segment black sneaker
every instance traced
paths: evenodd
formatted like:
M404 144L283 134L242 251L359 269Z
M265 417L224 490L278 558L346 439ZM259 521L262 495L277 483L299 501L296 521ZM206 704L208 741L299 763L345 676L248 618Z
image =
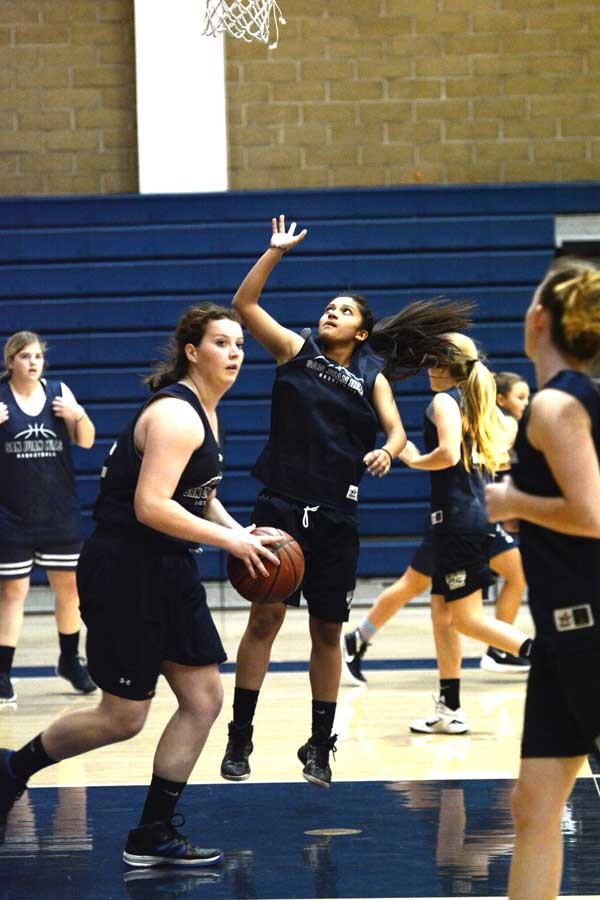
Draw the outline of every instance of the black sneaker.
M335 758L337 735L333 735L318 743L314 743L312 738L298 749L298 757L303 765L303 777L309 782L323 788L329 788L331 784L332 773L329 764L329 751L333 752Z
M171 900L193 894L197 899L199 886L218 883L222 877L221 872L205 868L186 868L162 867L134 868L125 870L123 874L123 882L129 900L149 900L156 897Z
M200 848L194 845L174 827L174 822L177 818L177 825L184 825L184 815L177 814L168 822L157 822L129 830L123 861L133 866L148 867L162 865L187 866L208 866L218 864L223 858L223 850Z
M221 775L225 780L238 781L246 780L249 776L251 771L248 759L253 750L252 740L253 730L253 725L237 726L233 721L228 724L229 738L221 766Z
M16 701L17 697L14 691L10 677L8 673L0 673L0 704L13 703Z
M358 629L350 633L342 634L341 640L342 662L342 673L346 683L357 685L361 685L366 684L367 680L361 670L361 661L367 649L370 645L363 640Z
M97 690L97 686L89 675L85 661L82 657L75 655L70 655L60 654L55 674L68 680L76 691L87 694Z
M528 673L531 667L531 663L529 659L522 657L513 655L509 653L490 646L481 658L480 667L484 670L494 672L500 672L512 674L524 674Z
M10 770L8 760L11 751L0 747L0 844L4 843L6 830L6 826L8 815L14 804L23 794L27 787L26 782L15 777Z

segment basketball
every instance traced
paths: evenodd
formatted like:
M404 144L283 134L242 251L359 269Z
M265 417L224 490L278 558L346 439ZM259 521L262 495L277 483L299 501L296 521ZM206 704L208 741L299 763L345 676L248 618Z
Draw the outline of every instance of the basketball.
M268 546L270 550L279 557L280 563L279 567L263 558L262 561L269 574L265 577L259 573L256 578L252 578L243 560L230 554L227 558L227 575L232 585L243 598L251 602L260 603L275 603L285 601L301 584L304 574L304 557L301 547L291 535L284 531L274 527L265 526L256 528L252 533L259 535L273 535L281 537L279 542Z

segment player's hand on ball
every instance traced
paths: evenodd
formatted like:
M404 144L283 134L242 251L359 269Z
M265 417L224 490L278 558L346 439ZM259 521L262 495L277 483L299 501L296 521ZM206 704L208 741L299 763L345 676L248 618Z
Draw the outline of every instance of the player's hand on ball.
M263 558L276 565L280 564L278 556L268 549L269 545L281 542L278 535L257 535L252 533L256 526L253 524L243 529L232 531L230 546L226 548L231 554L243 560L250 574L255 579L259 573L265 578L269 574L262 561Z
M286 232L285 215L280 216L272 219L272 234L270 242L270 247L274 249L280 250L284 253L295 246L303 240L307 233L307 229L303 229L299 234L295 234L297 224L293 221Z

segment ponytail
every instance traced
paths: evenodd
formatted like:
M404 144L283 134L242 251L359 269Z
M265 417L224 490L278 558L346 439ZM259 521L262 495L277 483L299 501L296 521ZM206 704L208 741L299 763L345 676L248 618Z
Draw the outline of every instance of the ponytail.
M368 340L373 349L385 359L383 373L391 382L411 377L426 368L447 365L455 351L450 338L451 333L464 330L470 327L469 315L473 308L471 303L460 301L448 301L441 297L432 300L412 302L400 312L377 321L372 328Z
M461 457L466 470L470 471L475 463L494 475L506 461L508 451L512 438L504 417L496 403L496 384L494 376L485 364L474 342L466 336L461 334L446 335L453 348L453 358L448 367L449 373L455 381L461 392L461 410L462 428Z

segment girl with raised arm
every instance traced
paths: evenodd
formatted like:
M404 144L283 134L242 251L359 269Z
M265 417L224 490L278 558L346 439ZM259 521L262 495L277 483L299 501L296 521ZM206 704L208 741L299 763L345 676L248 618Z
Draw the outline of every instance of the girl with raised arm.
M356 513L360 482L365 470L374 477L384 477L407 440L389 382L444 359L450 347L445 333L466 324L464 304L416 303L377 324L363 296L343 291L328 303L320 319L316 336L307 330L299 334L281 325L259 303L262 288L283 255L305 238L306 229L295 235L295 223L286 231L284 216L272 220L271 242L240 287L232 302L248 329L277 362L268 442L252 473L264 484L251 517L256 524L278 526L294 536L304 551L306 567L302 590L308 606L311 643L310 678L312 701L311 737L297 750L305 780L327 789L332 779L328 756L335 746L333 727L341 670L340 637L343 622L347 621L355 584L359 545ZM250 775L249 756L252 751L253 719L259 694L268 666L272 644L284 620L286 604L254 604L238 650L233 715L220 774L228 780L241 781ZM384 432L384 446L375 449L378 428ZM298 606L300 589L285 602Z

